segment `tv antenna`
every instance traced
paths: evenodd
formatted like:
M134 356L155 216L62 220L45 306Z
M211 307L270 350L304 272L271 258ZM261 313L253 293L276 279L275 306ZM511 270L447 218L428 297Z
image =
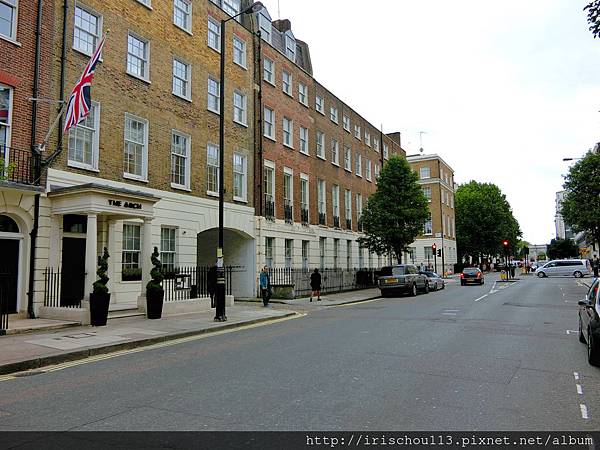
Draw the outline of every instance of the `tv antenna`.
M420 143L420 147L419 150L421 154L424 152L422 141L422 135L427 133L423 131L420 131L419 134Z

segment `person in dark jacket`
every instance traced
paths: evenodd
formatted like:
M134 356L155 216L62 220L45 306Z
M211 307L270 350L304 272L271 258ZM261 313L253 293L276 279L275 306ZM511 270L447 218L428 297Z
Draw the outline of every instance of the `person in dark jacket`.
M313 273L311 274L310 281L312 291L310 299L310 302L314 301L313 300L313 296L317 296L317 301L321 301L320 293L321 289L321 275L319 272L318 268L315 268Z
M594 277L597 278L598 278L599 274L600 264L600 260L599 260L597 255L594 255L591 264L593 271Z
M263 303L264 307L268 307L269 302L272 294L269 272L269 268L266 266L264 266L260 274L259 281Z

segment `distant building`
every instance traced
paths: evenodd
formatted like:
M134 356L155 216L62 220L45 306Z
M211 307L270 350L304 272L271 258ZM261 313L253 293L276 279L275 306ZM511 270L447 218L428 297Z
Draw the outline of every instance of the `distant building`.
M532 260L532 259L537 261L539 259L539 255L543 253L545 255L547 255L547 247L546 243L541 245L530 245L529 248L529 259Z
M556 193L556 198L555 202L556 208L555 219L556 237L560 239L573 239L574 235L569 225L565 224L561 212L562 201L564 200L565 191L561 191Z

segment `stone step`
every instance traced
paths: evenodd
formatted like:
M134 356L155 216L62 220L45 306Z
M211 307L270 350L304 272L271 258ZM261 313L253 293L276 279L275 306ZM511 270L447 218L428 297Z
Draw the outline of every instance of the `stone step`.
M125 309L113 310L108 312L108 319L114 319L130 317L143 316L146 314L137 308L132 308L130 309Z

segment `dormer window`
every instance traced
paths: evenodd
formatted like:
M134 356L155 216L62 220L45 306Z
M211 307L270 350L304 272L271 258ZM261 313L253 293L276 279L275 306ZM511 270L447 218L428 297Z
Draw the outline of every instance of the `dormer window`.
M222 4L221 6L223 10L231 16L234 16L240 13L240 0L222 0Z
M270 44L272 43L272 21L265 8L264 7L258 15L259 26L262 40L263 39Z
M286 33L285 38L286 55L290 60L295 61L296 43L295 39L291 33Z

